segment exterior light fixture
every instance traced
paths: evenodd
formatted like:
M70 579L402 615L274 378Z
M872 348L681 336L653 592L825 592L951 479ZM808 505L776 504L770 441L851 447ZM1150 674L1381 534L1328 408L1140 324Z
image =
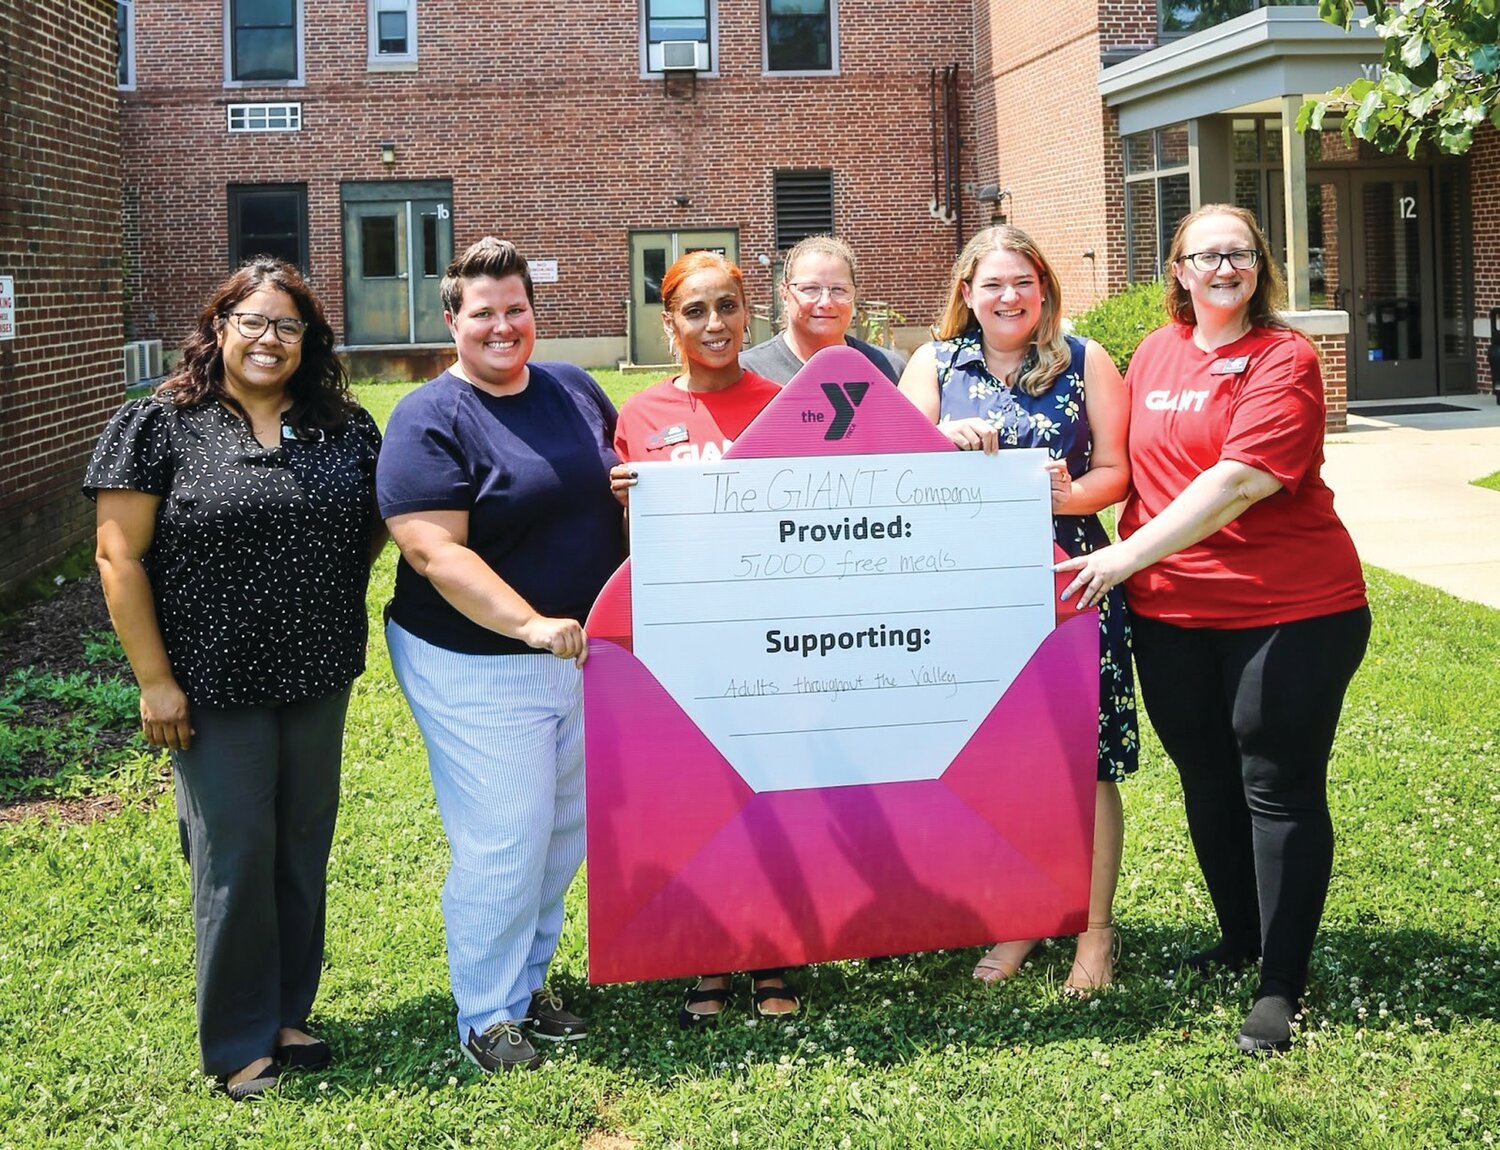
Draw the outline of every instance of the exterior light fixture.
M388 167L394 166L396 159L396 145L392 142L385 142L380 145L380 159L382 163Z

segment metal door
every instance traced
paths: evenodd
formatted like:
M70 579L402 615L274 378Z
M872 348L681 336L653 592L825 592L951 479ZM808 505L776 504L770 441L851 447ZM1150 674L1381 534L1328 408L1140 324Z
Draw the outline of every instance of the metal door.
M630 328L629 353L631 362L637 364L669 365L672 360L662 323L661 281L667 269L680 255L699 250L712 250L733 261L738 262L738 233L734 230L672 232L668 231L631 232L629 238L630 278L631 289L629 323Z
M449 339L438 290L442 273L452 258L452 212L447 198L352 199L346 194L344 209L344 256L346 319L345 343L352 345L443 343Z

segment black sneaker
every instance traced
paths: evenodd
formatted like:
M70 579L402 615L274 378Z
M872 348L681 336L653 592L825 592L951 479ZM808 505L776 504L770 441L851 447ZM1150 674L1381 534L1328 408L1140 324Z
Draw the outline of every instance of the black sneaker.
M545 986L532 994L528 1014L528 1028L532 1037L547 1041L564 1041L582 1039L588 1033L583 1019L565 1009L561 997Z
M501 1021L486 1029L482 1034L476 1035L472 1028L462 1048L465 1055L483 1070L489 1072L536 1068L540 1060L540 1056L515 1022Z

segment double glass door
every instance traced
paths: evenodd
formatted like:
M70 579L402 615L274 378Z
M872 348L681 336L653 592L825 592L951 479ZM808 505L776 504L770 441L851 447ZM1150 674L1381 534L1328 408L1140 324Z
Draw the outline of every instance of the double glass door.
M1461 233L1461 216L1448 201L1448 183L1431 169L1309 172L1309 262L1312 307L1345 310L1350 316L1348 376L1351 402L1429 396L1462 387L1463 340L1451 338L1463 328L1462 254L1454 249L1453 237Z

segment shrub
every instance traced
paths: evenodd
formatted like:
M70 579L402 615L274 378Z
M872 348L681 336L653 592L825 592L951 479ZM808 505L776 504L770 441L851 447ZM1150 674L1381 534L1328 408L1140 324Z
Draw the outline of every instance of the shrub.
M1144 336L1167 321L1164 303L1164 286L1161 280L1132 285L1122 292L1106 299L1073 320L1073 333L1094 340L1105 349L1122 372Z

